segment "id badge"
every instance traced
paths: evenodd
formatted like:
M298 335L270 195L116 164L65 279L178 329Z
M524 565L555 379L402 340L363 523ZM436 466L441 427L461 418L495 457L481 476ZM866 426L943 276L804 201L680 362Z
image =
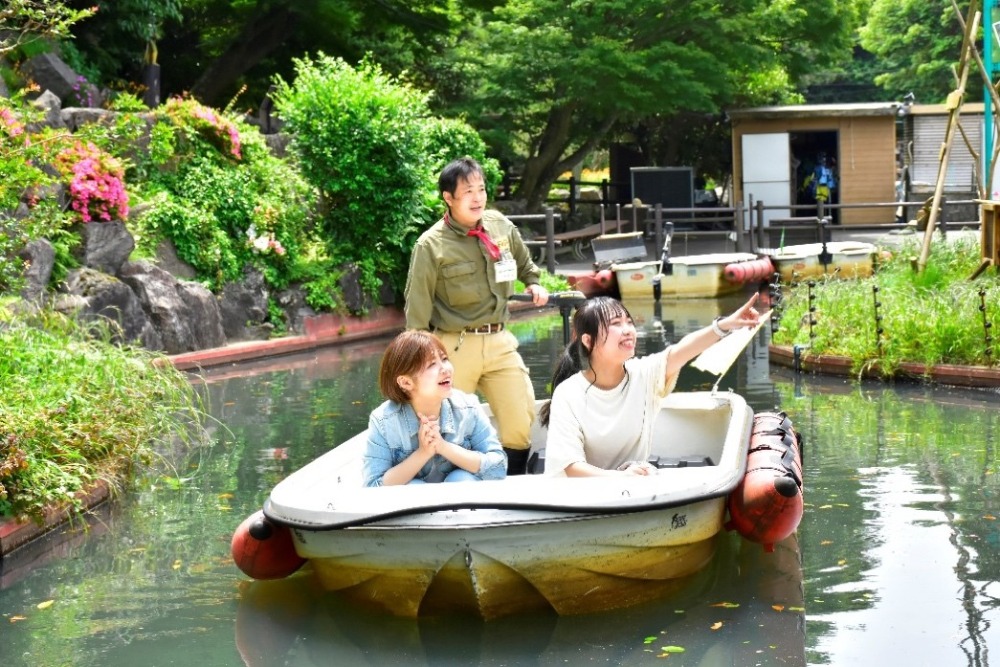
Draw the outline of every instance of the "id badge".
M512 259L501 259L495 263L495 275L497 283L501 283L512 282L516 279L517 273L516 261Z

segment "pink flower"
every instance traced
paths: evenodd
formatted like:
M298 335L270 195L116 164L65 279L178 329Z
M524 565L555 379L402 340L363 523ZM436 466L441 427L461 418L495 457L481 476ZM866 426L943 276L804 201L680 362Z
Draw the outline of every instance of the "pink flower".
M63 150L57 157L57 164L70 178L69 190L71 198L71 208L80 214L81 218L85 223L96 220L107 221L126 218L128 214L128 195L124 186L124 170L118 161L91 143L85 146L78 141L73 147Z

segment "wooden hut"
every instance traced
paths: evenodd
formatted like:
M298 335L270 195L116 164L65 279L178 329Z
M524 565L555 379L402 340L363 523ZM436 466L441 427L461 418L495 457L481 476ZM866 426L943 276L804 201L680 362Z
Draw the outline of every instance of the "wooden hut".
M733 196L747 206L751 200L765 202L765 220L804 217L815 214L815 198L809 191L809 180L823 160L833 172L835 183L828 203L849 205L894 202L898 169L896 133L897 122L910 109L900 103L864 103L859 104L803 105L764 107L728 110L732 125L733 175ZM896 217L893 207L871 208L835 209L834 221L845 225L892 223Z

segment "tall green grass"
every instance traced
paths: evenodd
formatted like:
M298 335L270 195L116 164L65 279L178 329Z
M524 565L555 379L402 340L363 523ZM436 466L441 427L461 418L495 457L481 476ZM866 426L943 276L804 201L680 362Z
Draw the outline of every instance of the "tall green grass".
M107 324L81 324L54 312L19 313L16 318L0 309L0 516L29 516L39 519L45 508L66 503L79 510L81 501L76 494L102 479L116 492L130 479L135 465L151 463L156 443L167 438L187 439L197 433L204 413L188 378L151 352L112 344L113 332Z
M921 248L915 243L905 246L887 259L881 259L872 278L845 280L825 278L785 289L780 307L781 319L772 337L773 343L785 345L809 345L808 353L845 356L852 359L854 372L876 369L884 376L893 376L904 361L923 364L926 370L941 364L995 366L1000 360L1000 345L992 324L1000 322L1000 274L992 267L974 281L968 279L980 264L979 244L969 238L946 243L935 240L926 268L918 273L912 265ZM810 289L812 296L812 336L809 327Z

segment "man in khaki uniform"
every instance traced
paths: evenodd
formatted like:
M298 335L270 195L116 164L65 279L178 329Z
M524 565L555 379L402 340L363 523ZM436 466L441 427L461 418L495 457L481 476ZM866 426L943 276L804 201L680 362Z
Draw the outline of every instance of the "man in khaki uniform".
M530 427L535 415L533 390L526 366L517 351L518 341L506 328L510 315L508 304L515 279L523 281L537 306L545 305L549 294L538 282L540 273L514 224L499 212L486 209L487 195L482 167L472 158L463 158L446 165L439 177L439 190L448 208L442 219L423 232L412 251L405 293L406 328L431 330L443 341L454 367L453 386L465 392L481 391L496 417L499 438L508 457L508 474L524 473L530 442Z

